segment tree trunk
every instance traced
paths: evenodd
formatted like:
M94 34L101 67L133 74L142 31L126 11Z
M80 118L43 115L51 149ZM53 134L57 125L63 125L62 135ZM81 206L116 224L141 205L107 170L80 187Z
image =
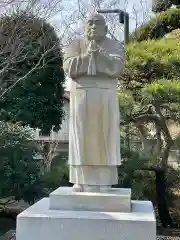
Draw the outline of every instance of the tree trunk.
M171 136L164 117L158 104L155 108L160 117L160 121L156 122L157 126L156 129L159 136L160 138L161 131L164 137L164 146L162 152L161 161L160 163L161 169L155 171L156 175L156 185L157 199L159 216L163 227L167 227L172 225L172 220L169 211L167 199L168 197L167 177L168 161L169 153L173 143Z
M166 173L164 169L162 170L157 170L155 171L156 177L156 187L157 199L158 209L160 220L162 224L163 227L165 228L172 225L172 219L170 215L168 207L167 196L168 192L167 185Z
M149 152L149 142L147 138L147 130L145 126L141 123L136 123L136 127L138 128L140 136L141 142L141 144L143 152L148 154Z
M126 136L125 139L126 145L129 149L130 147L130 133L129 135L130 128L129 124L128 124L125 129Z
M172 225L172 220L169 212L167 198L167 186L166 175L168 164L168 159L170 150L173 143L169 130L166 123L166 120L162 113L160 108L159 103L157 103L154 110L154 107L149 110L151 110L151 114L149 114L149 112L138 117L134 118L135 122L138 123L138 127L142 136L142 129L139 128L140 124L146 122L154 122L156 126L157 144L157 150L159 150L160 157L159 155L160 162L156 167L154 170L156 174L156 184L157 202L159 214L160 219L163 226L164 227L168 227L166 226ZM161 134L163 135L164 139L163 150L161 147L162 143L161 138Z
M155 123L156 135L157 142L155 146L153 154L155 155L153 156L158 156L159 158L163 155L161 153L163 142L162 143L161 133L161 129L157 123Z

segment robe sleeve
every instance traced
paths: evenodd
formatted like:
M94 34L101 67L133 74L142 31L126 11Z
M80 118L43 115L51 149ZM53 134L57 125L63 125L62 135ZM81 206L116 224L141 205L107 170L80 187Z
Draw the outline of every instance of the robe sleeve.
M105 49L101 49L97 56L97 73L102 74L104 74L110 77L113 77L117 78L123 73L124 69L124 54L125 56L124 50L124 46L117 42L109 42L112 44L108 44L107 48Z
M81 53L80 41L77 41L64 48L64 57L63 66L64 70L68 77L73 78L71 79L79 77L87 73L88 66L88 62L89 62L88 58L83 56Z

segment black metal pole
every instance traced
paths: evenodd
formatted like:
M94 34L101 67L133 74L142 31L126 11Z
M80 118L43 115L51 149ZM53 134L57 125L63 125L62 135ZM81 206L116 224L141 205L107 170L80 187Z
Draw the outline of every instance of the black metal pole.
M119 23L124 24L124 43L127 44L129 43L129 13L126 12L122 10L118 9L100 9L96 11L99 13L118 13L119 15Z
M129 14L125 12L124 15L124 40L125 44L128 44L129 42Z

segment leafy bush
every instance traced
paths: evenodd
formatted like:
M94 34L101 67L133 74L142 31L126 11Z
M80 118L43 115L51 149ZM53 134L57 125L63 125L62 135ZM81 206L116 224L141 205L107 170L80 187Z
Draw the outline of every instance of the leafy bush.
M180 39L180 28L176 29L170 32L165 35L165 38L170 39L176 39L176 40Z
M135 149L129 149L122 146L121 151L123 162L120 168L119 169L119 186L121 187L125 187L132 188L132 198L137 200L140 199L149 200L153 202L155 204L157 204L156 183L155 182L155 172L153 171L143 170L143 168L147 168L147 165L154 162L154 160L149 157L145 156L142 152L134 148ZM169 165L167 173L168 196L168 202L171 206L173 203L172 198L174 197L173 190L175 188L180 184L180 169L175 169Z
M22 12L8 16L2 16L0 19L1 35L0 50L2 53L0 57L1 73L0 95L9 88L12 87L15 82L17 83L13 88L0 98L0 120L20 122L24 125L29 125L33 128L37 128L41 129L43 133L48 133L55 125L55 130L59 130L64 114L63 110L64 98L64 87L63 87L65 79L64 72L62 66L62 55L59 38L51 25L44 20L23 12Z
M45 173L43 177L42 176L43 187L49 191L51 191L61 186L68 186L69 184L69 171L67 161L67 154L63 155L64 154L59 154L53 159L51 167L52 168L48 171L50 172Z
M49 191L55 190L57 188L61 186L68 186L69 184L69 180L68 167L64 165L65 166L53 167L52 167L50 171L46 173L45 174L42 179L43 184L44 188L48 190Z
M145 179L144 178L142 182L142 175L143 171L141 171L150 161L152 159L145 157L145 155L141 151L135 148L128 149L127 147L121 146L121 156L123 161L121 166L119 168L119 183L120 187L131 188L132 190L132 198L137 199L141 199L143 198L145 194L144 190L147 188ZM154 188L155 190L155 186L153 186Z
M153 202L155 204L157 204L157 197L155 179L155 172L153 171L149 171L145 170L147 171L136 171L134 175L134 177L132 181L132 189L133 197L136 199L140 199L149 200ZM167 176L167 180L168 192L167 196L168 200L168 205L171 206L173 205L173 200L175 197L173 190L173 189L177 187L177 183L180 183L180 172L178 169L174 169L170 166L168 167Z
M21 125L4 122L0 122L0 198L6 197L13 196L18 200L23 199L28 202L33 202L43 194L41 187L41 162L36 157L39 152L37 148L34 143L32 134L31 130L23 128Z
M127 49L126 56L126 65L125 72L120 80L120 84L132 91L140 90L146 84L152 83L157 80L163 79L174 79L178 80L180 76L180 62L179 58L180 52L180 42L176 39L167 39L163 38L163 39L157 41L153 40L138 42L130 44Z
M164 11L171 7L172 4L175 4L173 3L177 1L169 0L153 0L152 3L152 8L153 12L157 13L160 12Z
M166 34L178 28L180 28L180 9L168 9L168 10L163 12L156 16L151 18L148 22L144 24L132 34L132 39L136 40L137 41L142 41L150 39L155 39L163 37Z

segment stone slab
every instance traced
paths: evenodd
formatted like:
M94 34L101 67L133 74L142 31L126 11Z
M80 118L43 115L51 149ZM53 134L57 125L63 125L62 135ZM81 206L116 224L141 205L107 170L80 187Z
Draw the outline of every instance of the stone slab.
M17 219L16 240L55 240L59 239L64 240L68 240L72 239L77 240L111 240L109 239L118 240L156 240L156 222L153 209L151 202L145 201L132 201L132 213L112 212L104 212L82 211L63 211L49 210L49 199L45 198L18 215Z
M70 187L60 187L50 194L49 208L52 210L71 210L78 211L82 210L83 211L97 211L120 212L131 212L131 189L116 188L112 188L103 192L103 191L99 193L85 192L74 192L72 188Z

